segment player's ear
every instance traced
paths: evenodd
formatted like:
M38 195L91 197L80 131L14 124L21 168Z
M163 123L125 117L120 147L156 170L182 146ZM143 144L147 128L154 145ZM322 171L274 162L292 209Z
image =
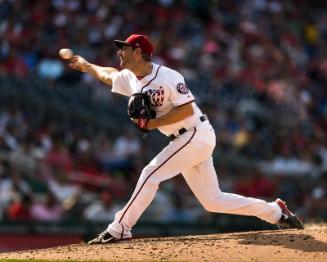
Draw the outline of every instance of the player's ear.
M140 59L142 58L142 52L141 48L138 48L134 49L134 52L135 58Z

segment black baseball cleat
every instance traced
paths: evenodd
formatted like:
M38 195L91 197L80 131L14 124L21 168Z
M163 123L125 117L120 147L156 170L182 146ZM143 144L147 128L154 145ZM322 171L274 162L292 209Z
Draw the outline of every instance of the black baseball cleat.
M109 232L105 230L101 233L95 238L91 240L87 243L88 245L97 244L103 244L114 243L120 241L120 239L116 238L109 233Z
M292 228L300 229L304 229L304 227L302 221L294 214L288 209L286 203L280 199L279 198L274 201L278 204L282 211L282 215L277 225L279 229L294 229Z

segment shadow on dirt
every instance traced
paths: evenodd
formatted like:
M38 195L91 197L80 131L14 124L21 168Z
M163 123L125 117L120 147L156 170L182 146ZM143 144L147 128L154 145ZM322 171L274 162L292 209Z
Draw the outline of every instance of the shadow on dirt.
M200 235L195 238L182 236L177 239L169 238L163 238L148 240L147 243L164 242L168 242L172 241L181 244L192 244L192 242L199 242L214 241L221 242L219 241L227 242L231 240L238 241L239 244L245 245L278 246L296 250L300 250L304 252L327 252L327 243L317 240L312 236L304 231L303 230L303 234L299 233L302 231L294 231L297 233L293 235L291 231L286 232L278 230L274 231L270 231L262 232L254 233L256 232L241 233L229 235L213 235L209 237L202 238ZM321 231L321 234L325 234L325 231Z
M327 243L317 240L309 234L305 234L277 233L270 233L260 232L262 233L248 234L239 234L236 236L231 237L235 239L240 239L238 244L249 245L263 245L261 246L268 245L279 246L287 248L292 249L300 250L304 252L327 252Z

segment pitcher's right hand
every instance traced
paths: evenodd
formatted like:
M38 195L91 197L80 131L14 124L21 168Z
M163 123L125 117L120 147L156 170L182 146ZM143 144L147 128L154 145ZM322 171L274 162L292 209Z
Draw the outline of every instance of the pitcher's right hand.
M74 55L70 60L70 64L69 65L72 69L77 70L83 72L88 72L87 67L89 66L89 62L87 60L82 57L78 55Z

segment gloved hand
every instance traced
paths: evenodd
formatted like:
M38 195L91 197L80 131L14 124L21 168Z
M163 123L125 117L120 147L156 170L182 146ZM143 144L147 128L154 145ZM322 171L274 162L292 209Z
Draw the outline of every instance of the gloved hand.
M156 113L153 109L151 105L151 102L147 94L143 93L136 93L131 96L128 102L128 114L129 116L140 130L144 131L148 131L147 126L148 122L150 119L154 119L156 117Z

